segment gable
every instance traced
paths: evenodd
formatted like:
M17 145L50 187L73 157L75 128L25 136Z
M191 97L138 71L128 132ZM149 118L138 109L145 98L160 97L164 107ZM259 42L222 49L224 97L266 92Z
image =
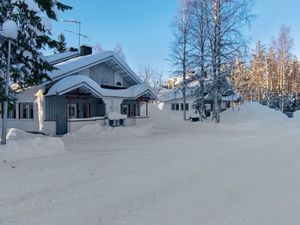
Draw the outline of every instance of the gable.
M56 65L57 70L53 71L49 76L53 81L58 80L70 75L79 74L81 71L93 68L93 74L95 74L95 71L101 71L105 73L112 74L111 70L115 74L117 73L124 81L129 86L143 83L142 81L120 57L116 53L108 51L104 51L106 52L101 52L96 54L85 56L81 56ZM101 67L97 66L101 64L106 64ZM105 77L106 81L109 77ZM95 79L101 79L96 77L95 77ZM112 81L107 81L112 83Z
M90 68L90 78L98 83L98 84L103 85L115 86L115 71L114 71L108 66L104 63L101 63L101 64L94 66Z

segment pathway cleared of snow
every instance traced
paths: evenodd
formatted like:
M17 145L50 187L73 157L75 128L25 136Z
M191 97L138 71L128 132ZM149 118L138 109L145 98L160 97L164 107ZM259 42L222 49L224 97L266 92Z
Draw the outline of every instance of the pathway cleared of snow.
M131 136L126 135L122 137L123 130L117 131L120 136L81 138L77 135L64 137L65 153L36 159L30 159L4 163L0 163L0 224L7 225L119 225L230 225L267 225L291 225L298 224L300 220L300 182L299 178L300 164L300 128L297 120L288 120L275 113L266 113L268 119L262 120L251 118L251 122L246 117L249 110L265 110L257 105L246 105L249 109L245 112L225 112L223 124L215 125L210 123L194 124L180 122L168 124L177 120L162 113L162 119L157 112L153 112L153 133L138 131L139 135L130 130ZM234 117L240 118L237 122L232 122Z

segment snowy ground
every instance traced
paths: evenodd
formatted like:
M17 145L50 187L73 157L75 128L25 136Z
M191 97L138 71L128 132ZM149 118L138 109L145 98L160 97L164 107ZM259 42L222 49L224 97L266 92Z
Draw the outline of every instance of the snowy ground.
M300 125L300 116L292 120L277 112L256 104L246 104L238 111L228 111L223 114L221 126L210 123L184 123L177 117L152 109L152 118L149 126L132 128L105 129L94 126L87 127L72 135L68 135L63 138L65 151L56 151L54 155L45 154L39 157L15 158L11 157L5 162L0 162L0 225L186 225L294 225L300 223L300 182L299 178L300 164Z

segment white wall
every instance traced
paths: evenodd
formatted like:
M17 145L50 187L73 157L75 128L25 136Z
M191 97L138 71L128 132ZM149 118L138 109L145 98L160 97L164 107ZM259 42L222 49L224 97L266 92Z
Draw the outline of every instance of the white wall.
M164 110L169 112L175 115L182 115L183 117L183 111L181 111L181 103L183 103L183 99L175 99L165 102L160 102L158 106L161 110ZM187 118L192 117L199 116L192 107L195 100L196 99L192 98L188 97L185 102L189 104L189 109L190 110L186 111L187 115ZM176 104L178 103L179 105L179 109L178 111L174 110L171 110L171 107L173 103Z
M115 112L120 113L121 111L121 105L124 99L122 98L103 98L103 100L105 104L106 110L106 114L107 114L111 112Z
M22 92L15 97L17 98L16 105L16 119L8 119L8 128L15 128L20 129L25 131L34 132L42 132L49 135L55 135L56 133L56 122L50 121L44 121L44 117L42 122L43 124L43 129L40 131L39 127L38 104L36 103L37 97L34 95L40 90L44 91L44 87L40 87L36 86ZM19 103L33 103L33 119L19 119Z

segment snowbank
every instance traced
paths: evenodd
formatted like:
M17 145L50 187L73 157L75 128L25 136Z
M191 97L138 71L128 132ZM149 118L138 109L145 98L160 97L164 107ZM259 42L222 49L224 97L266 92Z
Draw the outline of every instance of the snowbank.
M17 161L23 159L29 159L33 158L46 157L52 155L64 153L64 142L59 138L37 135L30 134L18 129L9 129L7 136L7 146L0 146L0 160L1 162L5 161L10 162Z
M127 116L125 115L119 114L121 113L114 112L110 112L107 116L108 119L111 120L118 120L123 119L123 120L127 119Z
M294 119L299 120L300 120L300 109L298 112L297 110L294 114Z
M150 136L154 134L154 130L151 124L142 126L126 127L118 127L102 126L98 124L94 124L96 125L87 125L72 133L67 134L63 137L66 139L93 139L95 138L105 140L109 139L124 138L132 138L137 137Z
M280 112L263 105L259 103L251 103L247 102L242 105L238 107L234 108L234 110L230 109L227 110L222 113L221 118L222 123L232 123L230 124L239 123L257 122L278 121L283 120L287 118L288 117L284 114Z

